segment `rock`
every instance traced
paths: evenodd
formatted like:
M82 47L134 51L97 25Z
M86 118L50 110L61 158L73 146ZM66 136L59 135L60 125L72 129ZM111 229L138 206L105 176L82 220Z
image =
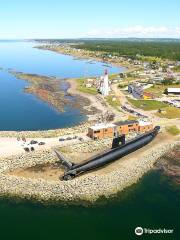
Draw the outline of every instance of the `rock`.
M136 161L134 161L132 165L128 166L124 165L104 174L87 174L69 181L49 181L41 179L33 179L8 175L7 172L19 168L25 168L34 166L38 164L51 163L56 162L55 154L49 150L44 150L40 152L35 152L7 158L0 160L0 195L13 196L40 201L40 202L59 201L76 203L77 202L95 202L100 196L108 197L127 187L136 182L151 168L158 158L166 153L176 145L174 144L161 144L156 148L151 150L148 155L144 156ZM111 143L110 139L104 139L101 141L93 142L93 146L89 143L81 143L81 149L86 152L104 148L105 144L107 146ZM79 146L74 145L71 149L79 151Z

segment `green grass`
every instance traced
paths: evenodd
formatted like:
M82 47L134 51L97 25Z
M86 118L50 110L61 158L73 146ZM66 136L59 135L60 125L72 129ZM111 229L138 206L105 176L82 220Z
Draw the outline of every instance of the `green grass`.
M118 88L124 88L128 86L128 84L118 84Z
M176 136L176 135L180 134L180 129L178 128L176 127L178 126L172 125L174 126L166 127L167 132L171 134L172 135Z
M180 110L179 108L171 107L165 107L167 108L163 108L163 112L161 113L156 113L156 115L160 117L165 118L171 119L180 118Z
M78 91L90 94L95 95L98 93L97 89L95 87L87 88L85 85L85 79L78 79L76 80L78 84L77 89Z
M107 96L106 99L109 104L110 105L117 110L119 110L120 104L121 106L119 99L118 100L115 96L111 95L109 96ZM114 100L113 102L113 98L116 98L115 102Z
M168 87L167 86L159 85L155 85L145 90L145 92L152 93L155 97L159 97L162 96L163 92L164 94L164 90Z
M135 100L128 98L128 101L133 105L138 108L142 109L146 111L151 110L155 110L163 108L168 106L167 104L154 100Z
M119 76L119 74L109 74L109 79L111 80L115 78L118 78Z
M176 72L180 72L180 66L177 66L173 68L173 71Z
M127 120L137 120L139 118L134 116L132 116L134 115L129 115Z
M175 84L170 85L166 86L168 85L164 86L166 85L155 85L145 90L145 92L147 92L151 93L156 97L161 97L164 92L164 91L168 86L168 88L172 88L179 87L179 85Z

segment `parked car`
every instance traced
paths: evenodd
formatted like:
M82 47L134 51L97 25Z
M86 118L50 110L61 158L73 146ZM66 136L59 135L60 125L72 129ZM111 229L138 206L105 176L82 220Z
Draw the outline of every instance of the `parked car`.
M28 147L26 147L23 149L27 152L29 152L30 151Z
M72 140L72 138L71 137L67 137L66 140Z
M32 144L37 144L38 142L34 140L32 140L31 139L30 144L34 145Z
M65 141L65 139L63 138L59 138L59 141Z
M81 137L77 138L82 142L85 140Z
M45 142L39 142L38 145L45 145Z

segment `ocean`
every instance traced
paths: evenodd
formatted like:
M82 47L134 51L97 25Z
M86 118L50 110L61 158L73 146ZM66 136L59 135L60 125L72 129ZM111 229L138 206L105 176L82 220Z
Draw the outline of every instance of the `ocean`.
M71 56L64 55L49 51L41 50L33 47L38 44L33 42L9 41L0 41L0 110L0 130L43 130L61 128L75 125L85 120L86 116L80 113L79 109L69 106L65 106L64 112L59 112L55 109L35 96L24 92L24 88L29 85L27 82L16 78L16 77L9 73L12 69L13 71L40 75L57 77L61 79L68 78L74 78L88 76L92 77L103 75L106 68L102 62L93 61L93 64L88 62L88 60L76 60ZM125 68L113 67L108 68L109 73L115 73L122 72Z

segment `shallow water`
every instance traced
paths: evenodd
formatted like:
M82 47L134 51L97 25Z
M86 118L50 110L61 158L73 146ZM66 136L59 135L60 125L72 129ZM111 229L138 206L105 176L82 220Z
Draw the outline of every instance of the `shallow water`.
M178 239L178 228L180 227L179 218L180 213L179 204L180 189L176 186L171 184L167 178L161 176L159 172L153 171L146 175L139 183L132 186L125 191L120 193L116 198L101 202L93 207L67 206L45 206L24 202L17 203L4 200L0 200L0 219L1 239L69 239L96 239L100 240L119 239L127 240L132 239ZM152 236L146 235L136 238L133 230L138 226L155 229L161 228L174 229L174 234L170 235L157 234Z
M28 84L27 82L20 80L8 73L6 70L9 69L26 73L30 73L51 76L55 76L61 78L92 76L102 75L105 69L102 62L94 62L94 64L87 63L87 60L74 60L73 57L34 48L35 43L29 42L5 41L0 41L0 68L4 68L0 72L0 130L39 130L71 126L85 120L85 116L80 114L80 111L69 106L66 106L64 112L58 112L46 103L31 95L23 92L24 87ZM123 71L123 68L112 67L108 69L110 73L115 73Z

